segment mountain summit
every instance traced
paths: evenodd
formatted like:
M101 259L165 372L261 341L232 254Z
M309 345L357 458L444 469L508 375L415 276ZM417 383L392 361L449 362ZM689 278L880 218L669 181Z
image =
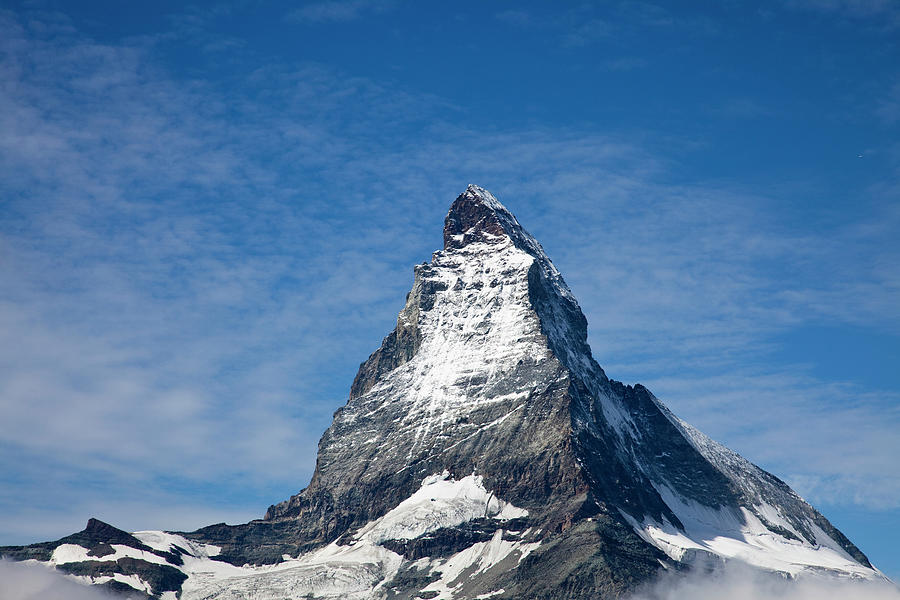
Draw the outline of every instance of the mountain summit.
M713 441L673 415L647 388L611 381L590 354L585 317L567 285L541 247L496 197L472 184L453 203L444 223L444 248L414 270L414 282L394 329L359 369L347 400L321 439L314 475L304 491L269 508L264 519L237 526L215 525L190 533L136 532L132 544L110 541L109 548L85 547L68 539L26 547L0 549L5 556L49 561L67 572L90 576L95 583L125 582L149 596L189 599L286 598L617 598L666 570L711 568L734 560L791 577L809 573L858 578L881 577L858 548L782 481ZM178 570L187 580L154 587L153 565Z

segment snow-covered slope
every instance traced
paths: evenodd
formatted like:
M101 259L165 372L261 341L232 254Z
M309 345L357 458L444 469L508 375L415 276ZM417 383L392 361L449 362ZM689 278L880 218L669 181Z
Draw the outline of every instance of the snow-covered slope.
M444 248L414 270L414 283L395 328L360 368L348 400L320 441L315 474L306 490L268 509L265 519L234 527L218 525L179 535L154 532L124 533L98 526L48 545L15 549L10 556L48 561L87 581L128 586L154 596L181 594L181 599L357 598L617 598L666 569L737 561L792 577L800 575L879 578L865 556L824 518L781 481L682 422L643 386L627 386L608 378L590 354L584 315L563 279L539 244L493 196L479 186L470 186L452 205L444 225Z

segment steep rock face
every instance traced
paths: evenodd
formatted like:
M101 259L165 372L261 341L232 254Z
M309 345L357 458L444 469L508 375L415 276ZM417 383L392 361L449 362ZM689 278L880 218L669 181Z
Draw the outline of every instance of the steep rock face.
M812 572L848 577L878 577L865 556L824 518L781 481L682 422L642 385L629 386L609 379L590 353L585 316L543 248L487 190L471 185L453 204L444 223L444 248L415 268L413 285L394 329L359 369L347 400L320 441L315 473L307 489L267 510L265 519L238 526L214 525L189 533L138 532L135 536L96 524L59 552L59 543L0 550L13 557L46 560L98 582L129 585L151 596L170 598L179 576L181 600L300 598L616 598L665 569L712 566L732 559L791 576ZM157 561L156 571L135 575L132 560Z

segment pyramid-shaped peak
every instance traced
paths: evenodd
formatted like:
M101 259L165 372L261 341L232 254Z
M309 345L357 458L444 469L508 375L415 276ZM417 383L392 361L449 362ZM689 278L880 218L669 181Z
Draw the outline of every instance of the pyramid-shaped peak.
M113 530L117 532L122 531L113 526L98 519L91 517L87 522L84 532L108 532Z
M87 547L93 547L99 543L114 544L112 543L121 544L136 548L147 548L140 541L131 534L114 526L95 518L90 518L87 523L85 529L68 537L63 539L68 543L78 544Z
M492 210L497 211L509 212L491 192L482 187L475 184L469 184L466 190L458 199L464 197L476 202L480 202Z
M461 249L473 243L479 243L489 246L499 246L510 240L514 246L534 257L540 265L553 288L576 308L577 302L538 241L521 225L513 214L489 191L475 184L469 184L464 192L458 196L451 206L445 220L443 235L445 250Z
M475 184L469 184L464 191L452 204L445 220L444 233L444 249L461 248L473 242L493 244L501 242L507 237L516 241L527 235L516 219L499 201L491 192Z

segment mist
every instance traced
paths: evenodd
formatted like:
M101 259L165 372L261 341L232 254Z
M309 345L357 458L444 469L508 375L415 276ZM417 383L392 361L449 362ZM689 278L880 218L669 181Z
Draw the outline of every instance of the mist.
M0 558L0 595L3 600L111 600L115 597L95 587L83 585L67 578L50 567L44 565L7 561Z
M809 576L792 580L739 565L730 564L711 573L693 573L688 575L667 573L651 585L632 596L627 600L721 600L726 597L730 600L900 600L900 589L887 581L879 582L856 580L841 580L830 578Z

